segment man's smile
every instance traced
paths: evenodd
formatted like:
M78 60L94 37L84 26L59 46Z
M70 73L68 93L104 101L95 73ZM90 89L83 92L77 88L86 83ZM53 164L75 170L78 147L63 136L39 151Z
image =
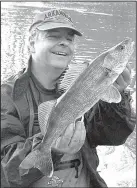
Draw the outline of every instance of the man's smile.
M59 55L66 56L69 55L65 52L51 52L54 54Z

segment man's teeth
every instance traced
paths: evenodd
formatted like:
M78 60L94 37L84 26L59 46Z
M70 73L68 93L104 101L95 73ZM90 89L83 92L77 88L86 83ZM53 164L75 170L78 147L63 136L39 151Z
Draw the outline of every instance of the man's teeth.
M54 52L54 54L59 55L61 55L66 56L67 54L63 52Z

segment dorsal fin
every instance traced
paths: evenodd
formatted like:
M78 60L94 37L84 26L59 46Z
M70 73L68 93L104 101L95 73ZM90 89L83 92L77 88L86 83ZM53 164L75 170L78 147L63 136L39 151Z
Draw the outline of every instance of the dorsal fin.
M86 61L82 63L77 64L79 63L77 63L69 64L65 71L62 74L59 79L58 84L58 91L62 93L64 93L67 89L68 91L68 89L78 77L89 65L89 63L90 62Z
M50 115L52 111L56 105L57 100L52 100L50 101L44 102L39 105L38 108L38 119L40 127L41 132L44 136L46 134L48 126L48 120Z

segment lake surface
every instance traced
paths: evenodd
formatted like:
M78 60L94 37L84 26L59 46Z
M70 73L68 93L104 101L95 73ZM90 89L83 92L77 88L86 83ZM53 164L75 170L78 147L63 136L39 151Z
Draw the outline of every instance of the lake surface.
M135 26L136 22L136 12L135 8L136 6L135 2L80 2L74 3L70 2L60 3L56 2L52 3L46 2L2 2L1 17L1 75L2 81L11 75L17 72L27 64L28 55L27 44L27 39L28 29L36 13L41 11L46 10L53 8L62 8L71 15L76 27L80 29L83 34L83 37L76 37L76 49L74 59L75 61L82 62L85 60L89 60L93 59L99 55L99 54L120 42L126 37L131 37L135 42L135 36L136 30ZM136 74L135 69L136 59L135 52L131 58L132 74L132 81L129 88L132 92L133 96L133 102L135 103L136 83L135 78ZM113 186L124 186L127 178L124 177L121 184L119 179L115 182L111 181ZM111 184L106 177L111 173L108 169L104 167L106 169L107 175L103 177L110 186ZM131 167L132 169L130 173L134 177L134 172L131 162L128 161L128 167ZM131 185L131 178L126 185L126 186ZM130 141L133 140L132 134L130 137ZM112 153L108 158L112 159ZM132 186L135 182L134 178L133 179ZM113 162L111 160L110 164ZM123 153L120 155L123 156Z

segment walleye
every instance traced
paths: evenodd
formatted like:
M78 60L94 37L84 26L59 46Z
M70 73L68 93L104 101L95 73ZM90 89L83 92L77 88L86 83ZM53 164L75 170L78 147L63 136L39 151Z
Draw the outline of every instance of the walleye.
M107 51L98 56L89 66L85 66L78 76L77 72L73 77L73 71L71 71L71 68L63 74L62 79L59 85L59 89L62 90L64 86L65 90L64 94L56 100L41 103L38 108L38 115L41 131L44 135L42 142L29 154L25 158L20 165L20 174L22 175L28 173L29 169L33 167L39 169L45 176L52 177L54 169L51 154L51 149L53 145L57 139L64 131L67 127L69 125L82 116L90 109L100 100L103 100L109 103L119 103L121 100L121 96L118 90L113 84L118 77L124 70L128 61L134 50L134 43L131 38L127 38L118 44ZM73 78L71 82L72 76Z

